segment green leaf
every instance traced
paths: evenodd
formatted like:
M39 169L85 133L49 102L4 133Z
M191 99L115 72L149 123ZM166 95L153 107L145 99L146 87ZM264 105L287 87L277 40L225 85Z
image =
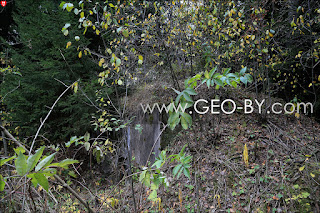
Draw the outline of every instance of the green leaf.
M181 168L182 166L182 164L178 164L178 165L174 167L173 172L173 176L175 177Z
M185 144L181 150L179 154L181 156L182 156L184 151L187 146L187 144Z
M121 64L121 60L122 59L118 58L117 57L115 67L119 67Z
M209 79L207 80L206 81L207 87L210 88L211 82L211 80Z
M185 101L181 102L180 104L183 109L187 109L192 106L193 106L193 102L194 104L193 100L192 102L183 102Z
M156 168L160 168L162 164L162 161L161 160L157 160L152 166L152 167L156 166Z
M184 169L180 169L180 170L177 175L177 180L179 178L183 170Z
M148 187L150 186L150 179L151 175L149 171L148 173L148 170L143 171L140 175L139 180L142 184L143 184Z
M146 176L145 174L145 178L143 182L145 186L150 187L151 183L150 185L150 180L151 176L150 172L147 171Z
M235 73L228 73L226 76L229 78L238 78L238 75Z
M302 192L301 194L303 198L305 198L309 197L310 193L306 192Z
M246 83L248 82L246 77L241 76L240 79L240 81L244 83L244 84L248 84Z
M173 88L172 88L174 91L175 92L179 95L181 92Z
M66 37L69 33L69 32L66 28L63 32L63 33Z
M28 157L27 162L27 171L29 172L34 169L34 168L38 162L41 157L44 150L45 146L42 146L41 148L37 150L35 154Z
M70 147L71 146L71 142L70 141L66 143L65 144L66 147Z
M120 28L117 28L117 31L116 29L117 33L123 32L122 31L122 27L118 27Z
M66 2L64 1L62 1L59 6L61 9L63 7Z
M188 129L188 124L184 117L181 117L181 124L183 128L184 129Z
M79 161L77 160L70 159L66 159L62 161L61 162L48 165L49 166L55 166L65 168L67 168L68 165L75 163L79 163Z
M189 156L185 158L184 159L183 161L185 165L184 166L185 168L189 168L190 167L186 167L186 164L190 163L192 159L192 156Z
M194 188L194 186L192 185L185 184L185 187L190 188L188 189L193 190Z
M129 35L129 33L127 29L126 29L122 31L122 34L126 37L130 36Z
M182 117L186 120L189 126L191 126L192 122L192 117L187 113L181 113Z
M0 173L0 191L3 191L5 187L5 182L3 177Z
M179 113L173 112L169 117L168 122L171 129L173 130L180 121Z
M49 188L49 184L47 178L41 173L35 173L34 176L39 184L40 185L41 185L47 192Z
M268 49L264 48L266 49L262 49L263 54L264 53L268 53Z
M197 95L197 92L192 88L188 87L188 88L184 90L190 95Z
M221 78L219 75L218 78L219 79L223 82L223 84L227 83L227 78L226 77L221 75Z
M157 199L157 191L155 190L153 190L148 197L148 199L152 201L156 201Z
M247 74L243 77L246 77L248 82L251 83L252 83L253 79L253 77L249 74Z
M204 76L207 80L208 79L210 78L209 75L208 71L207 70L204 74Z
M31 181L34 187L37 187L38 183L37 179L34 177L31 179Z
M247 67L245 67L240 70L240 74L241 76L244 75L247 69Z
M190 172L188 168L184 168L183 171L184 175L190 179Z
M25 157L20 151L17 158L15 161L15 165L18 175L23 176L27 173L27 162Z
M283 196L283 195L279 193L277 196L278 198L282 198Z
M84 145L84 146L87 152L88 150L89 152L90 147L90 143L89 142L85 142Z
M224 75L226 75L230 72L231 68L225 68L223 74Z
M50 168L46 167L48 168L44 169L42 173L47 176L54 176L52 175L56 174L57 170L54 168Z
M70 175L72 177L77 178L77 175L73 172L75 171L69 171L68 175Z
M65 6L66 4L66 8L68 12L71 12L74 7L75 6L71 3L66 3Z
M144 170L144 171L140 173L139 180L141 183L145 177L147 170Z
M9 161L14 160L12 159L16 158L16 155L13 156L9 158L3 159L0 160L0 168L2 166Z
M178 104L183 94L183 92L182 92L176 97L175 104L175 105L179 105Z
M140 55L139 54L138 59L139 57L138 64L142 64L143 62L143 57L144 56Z
M229 78L226 78L225 81L228 85L232 86L232 85Z
M50 164L53 160L56 153L54 153L46 157L38 163L38 164L35 169L36 172L40 170L41 168L45 167Z
M221 79L214 79L214 81L217 85L222 86L223 86L223 81L222 83Z
M214 77L213 76L213 75L217 69L217 66L212 69L211 70L209 73L210 78Z
M90 137L90 133L86 132L84 136L84 140L87 142L89 141Z
M159 184L160 182L156 179L159 179L154 177L154 181L156 182L152 183L150 188L152 189L150 190L157 190L159 188Z
M20 145L18 148L14 148L15 153L18 154L21 152L21 153L25 153L26 150L22 147Z
M183 92L183 96L186 100L186 101L190 102L194 102L193 101L189 94L185 92Z

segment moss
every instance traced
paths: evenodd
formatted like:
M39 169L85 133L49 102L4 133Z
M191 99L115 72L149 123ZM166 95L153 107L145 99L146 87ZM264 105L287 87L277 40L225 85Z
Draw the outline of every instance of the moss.
M169 128L166 129L163 133L162 138L161 136L161 141L160 145L161 149L163 149L169 145L172 141L174 141L175 138L181 130L181 127L179 126L177 127L173 130L172 130Z
M149 116L148 120L149 124L152 124L154 119L153 114L149 115Z

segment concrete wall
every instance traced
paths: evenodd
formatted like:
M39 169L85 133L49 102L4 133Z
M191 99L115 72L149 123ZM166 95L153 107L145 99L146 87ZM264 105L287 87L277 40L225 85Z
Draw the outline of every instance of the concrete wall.
M152 114L144 114L141 109L137 114L132 124L128 127L127 132L127 140L132 155L135 159L136 163L141 165L145 165L148 159L150 152L154 152L156 153L151 155L149 161L154 162L156 156L158 156L160 152L160 136L159 138L160 130L160 116L159 112L155 110ZM141 133L137 130L135 128L137 124L141 125L142 129ZM151 150L154 145L154 149L151 151Z

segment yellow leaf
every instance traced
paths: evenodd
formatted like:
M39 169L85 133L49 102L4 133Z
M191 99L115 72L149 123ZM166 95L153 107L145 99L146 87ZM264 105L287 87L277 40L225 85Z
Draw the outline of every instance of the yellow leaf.
M182 192L180 188L179 187L179 192L178 196L180 204L181 207L182 205L182 199L183 201L182 196Z
M209 74L207 70L204 74L205 78L208 79L209 79Z
M77 93L78 89L78 82L76 82L72 85L72 89L73 88L75 93Z
M320 74L318 77L318 81L320 81Z
M82 51L80 51L78 55L79 58L83 57L82 56Z
M299 171L303 171L305 167L305 165L301 167L300 166Z
M248 168L249 165L248 156L248 151L247 146L245 143L243 154L243 159L245 163L245 164Z
M142 64L143 62L143 57L144 56L140 55L139 54L138 59L139 57L138 64Z
M311 177L315 178L314 177L316 176L312 173L310 173Z
M310 83L308 87L311 87L312 85L312 83Z
M300 114L299 113L295 113L295 117L298 118L300 117Z
M67 44L66 48L70 47L72 43L72 42L69 41Z
M218 198L217 199L219 207L220 208L221 208L220 195L216 195L215 194L214 199Z
M102 57L99 62L99 66L101 67L105 61L104 57L103 59Z
M111 198L112 202L111 200L111 205L114 209L118 204L119 200L114 198Z

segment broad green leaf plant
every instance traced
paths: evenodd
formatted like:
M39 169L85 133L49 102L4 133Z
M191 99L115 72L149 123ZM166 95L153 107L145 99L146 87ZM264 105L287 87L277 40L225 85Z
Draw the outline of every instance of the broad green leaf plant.
M174 129L180 122L184 130L187 129L192 125L192 117L184 111L194 105L192 97L198 94L196 91L202 84L206 84L208 88L215 87L215 89L219 89L220 87L231 86L235 88L241 83L245 84L253 82L252 76L246 72L248 67L244 67L238 72L232 73L230 72L231 68L226 68L222 70L222 73L217 72L218 68L217 66L208 72L200 73L186 80L185 81L185 89L181 92L174 89L177 94L177 96L174 103L170 103L170 106L168 123L171 129Z
M178 164L173 168L172 173L173 177L179 178L182 173L188 178L191 178L189 169L191 166L192 156L187 155L184 151L186 147L186 144L179 153L180 154L176 154L168 156L166 154L166 150L162 151L159 156L151 167L144 167L140 173L139 180L142 184L151 189L151 193L149 194L148 199L155 202L158 198L157 191L161 185L167 187L169 186L169 182L167 176L163 171L166 163L169 162L169 164L175 162Z
M0 191L4 191L6 181L10 178L16 178L27 177L32 183L35 188L38 185L42 186L47 192L49 189L49 185L48 178L54 176L57 172L57 168L67 169L70 164L78 163L77 160L70 159L66 159L57 163L52 163L57 152L55 152L49 155L43 155L44 150L46 146L42 146L32 155L27 155L25 149L21 147L14 149L15 155L8 158L4 158L0 160L0 167L4 166L4 165L10 163L8 162L14 161L14 165L17 175L6 177L0 176Z

